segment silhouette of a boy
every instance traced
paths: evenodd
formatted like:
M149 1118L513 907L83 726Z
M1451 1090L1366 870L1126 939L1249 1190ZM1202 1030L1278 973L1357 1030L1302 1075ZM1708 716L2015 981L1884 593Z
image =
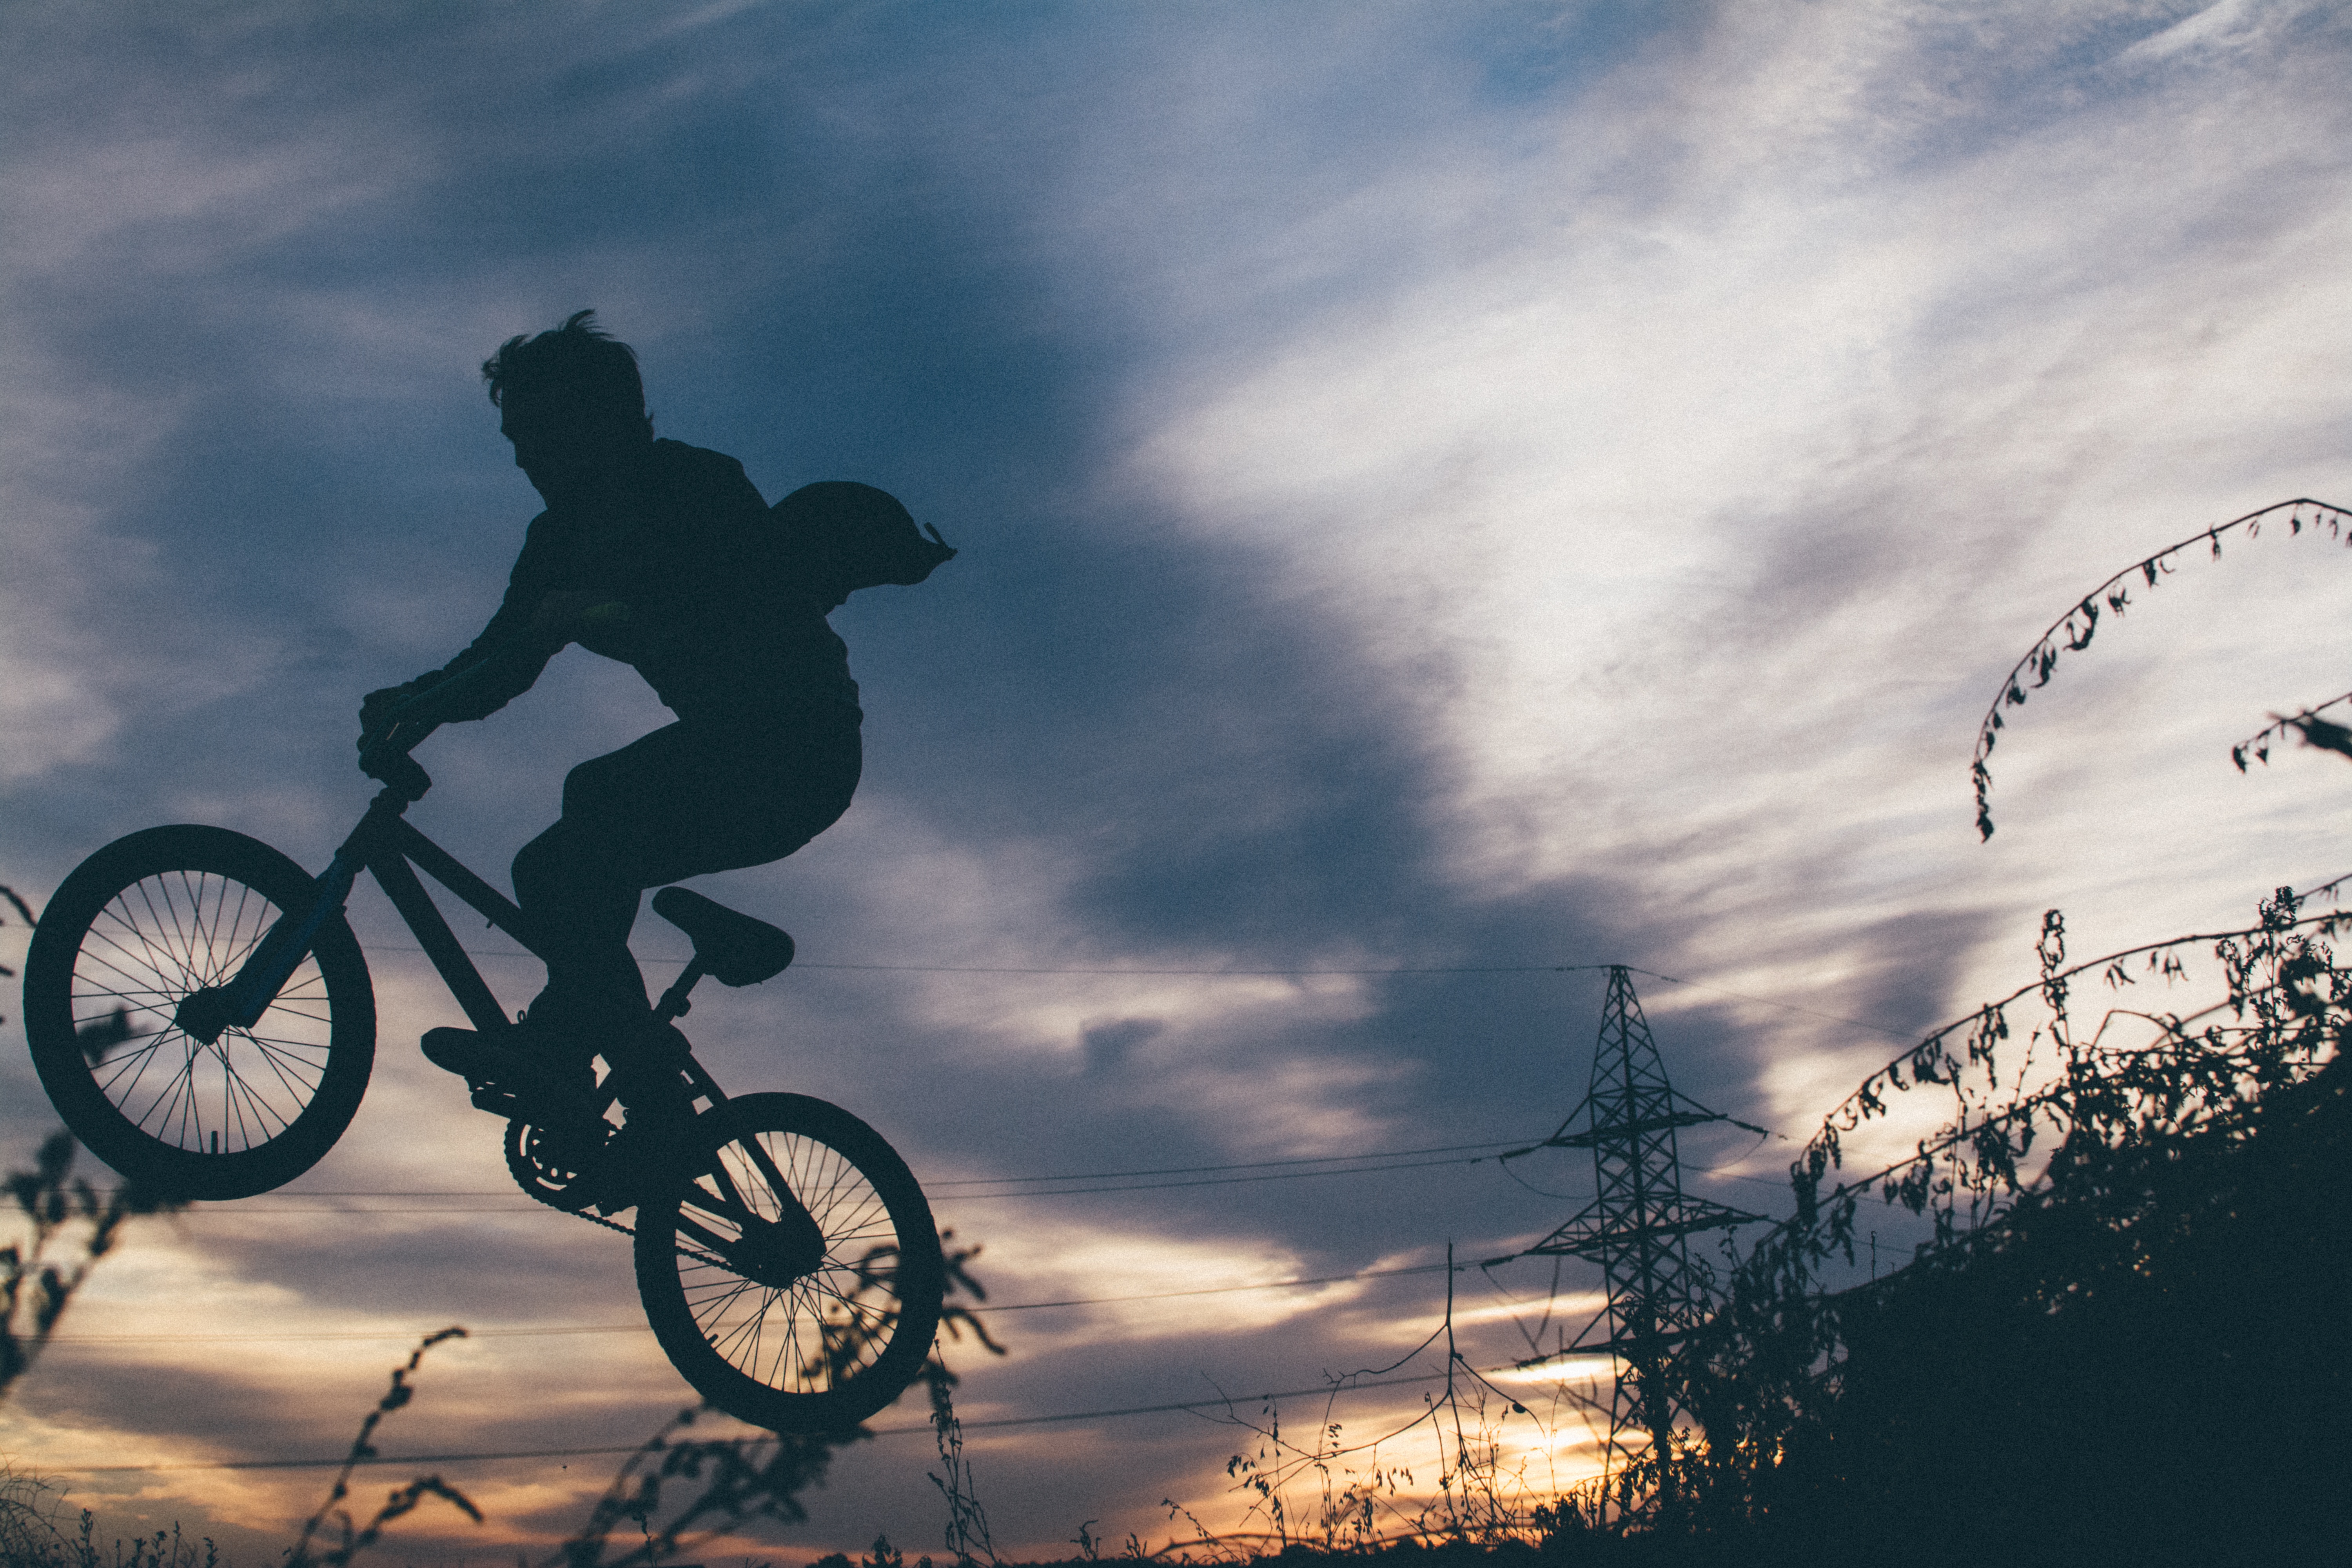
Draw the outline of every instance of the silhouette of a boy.
M779 554L767 506L735 458L654 436L633 350L605 334L584 310L553 331L509 339L482 367L518 465L548 504L530 525L501 605L478 638L442 668L367 696L360 711L363 735L380 731L393 707L473 670L421 715L446 721L485 718L530 688L553 655L572 642L638 669L677 721L567 774L560 818L512 861L513 888L547 949L547 983L506 1048L456 1031L435 1031L433 1058L446 1068L575 1100L588 1089L593 1052L649 1017L645 984L626 944L643 890L697 875L769 863L795 851L844 814L861 774L860 710L844 645L824 619L831 604Z

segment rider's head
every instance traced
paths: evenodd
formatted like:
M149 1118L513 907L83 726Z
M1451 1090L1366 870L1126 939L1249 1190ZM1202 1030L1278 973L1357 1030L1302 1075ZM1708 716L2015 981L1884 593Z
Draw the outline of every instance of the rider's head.
M554 331L511 338L481 366L491 401L502 410L501 430L514 443L517 464L551 503L594 482L642 453L653 437L634 352L596 327L593 310L581 310Z

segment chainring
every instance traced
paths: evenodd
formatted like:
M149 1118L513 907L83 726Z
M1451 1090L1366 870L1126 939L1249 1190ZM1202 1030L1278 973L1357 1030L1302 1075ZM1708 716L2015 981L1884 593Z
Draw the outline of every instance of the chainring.
M521 1190L537 1201L567 1213L579 1213L594 1202L604 1190L603 1146L582 1158L577 1137L558 1137L550 1130L516 1119L509 1121L505 1141L507 1167ZM609 1131L602 1142L609 1145Z

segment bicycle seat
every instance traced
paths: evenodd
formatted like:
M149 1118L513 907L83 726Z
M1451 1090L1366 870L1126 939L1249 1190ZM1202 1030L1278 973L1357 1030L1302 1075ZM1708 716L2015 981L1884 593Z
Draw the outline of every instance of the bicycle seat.
M652 900L653 910L688 934L706 972L727 986L740 987L762 982L785 969L793 960L795 946L790 935L782 929L725 907L708 898L680 887L667 887L656 892Z

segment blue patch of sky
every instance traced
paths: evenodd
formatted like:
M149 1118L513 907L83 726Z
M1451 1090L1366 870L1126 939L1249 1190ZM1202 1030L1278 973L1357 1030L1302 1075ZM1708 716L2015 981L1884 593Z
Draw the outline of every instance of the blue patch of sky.
M1922 176L1982 157L1988 149L2035 138L2106 103L2162 93L2179 74L2202 62L2200 48L2172 57L2133 58L2131 48L2215 6L2201 0L2158 0L2158 4L2075 10L1924 13L1907 18L1915 47L1905 57L1896 86L1915 102L1924 94L1934 97L1935 111L1921 115L1899 152L1874 171L1879 176ZM1890 101L1885 111L1899 121L1902 106Z
M1465 5L1450 13L1455 25L1448 41L1477 69L1482 100L1500 109L1538 110L1561 107L1563 98L1591 85L1634 58L1646 47L1690 29L1694 7L1670 0L1553 0L1547 4L1511 3Z

